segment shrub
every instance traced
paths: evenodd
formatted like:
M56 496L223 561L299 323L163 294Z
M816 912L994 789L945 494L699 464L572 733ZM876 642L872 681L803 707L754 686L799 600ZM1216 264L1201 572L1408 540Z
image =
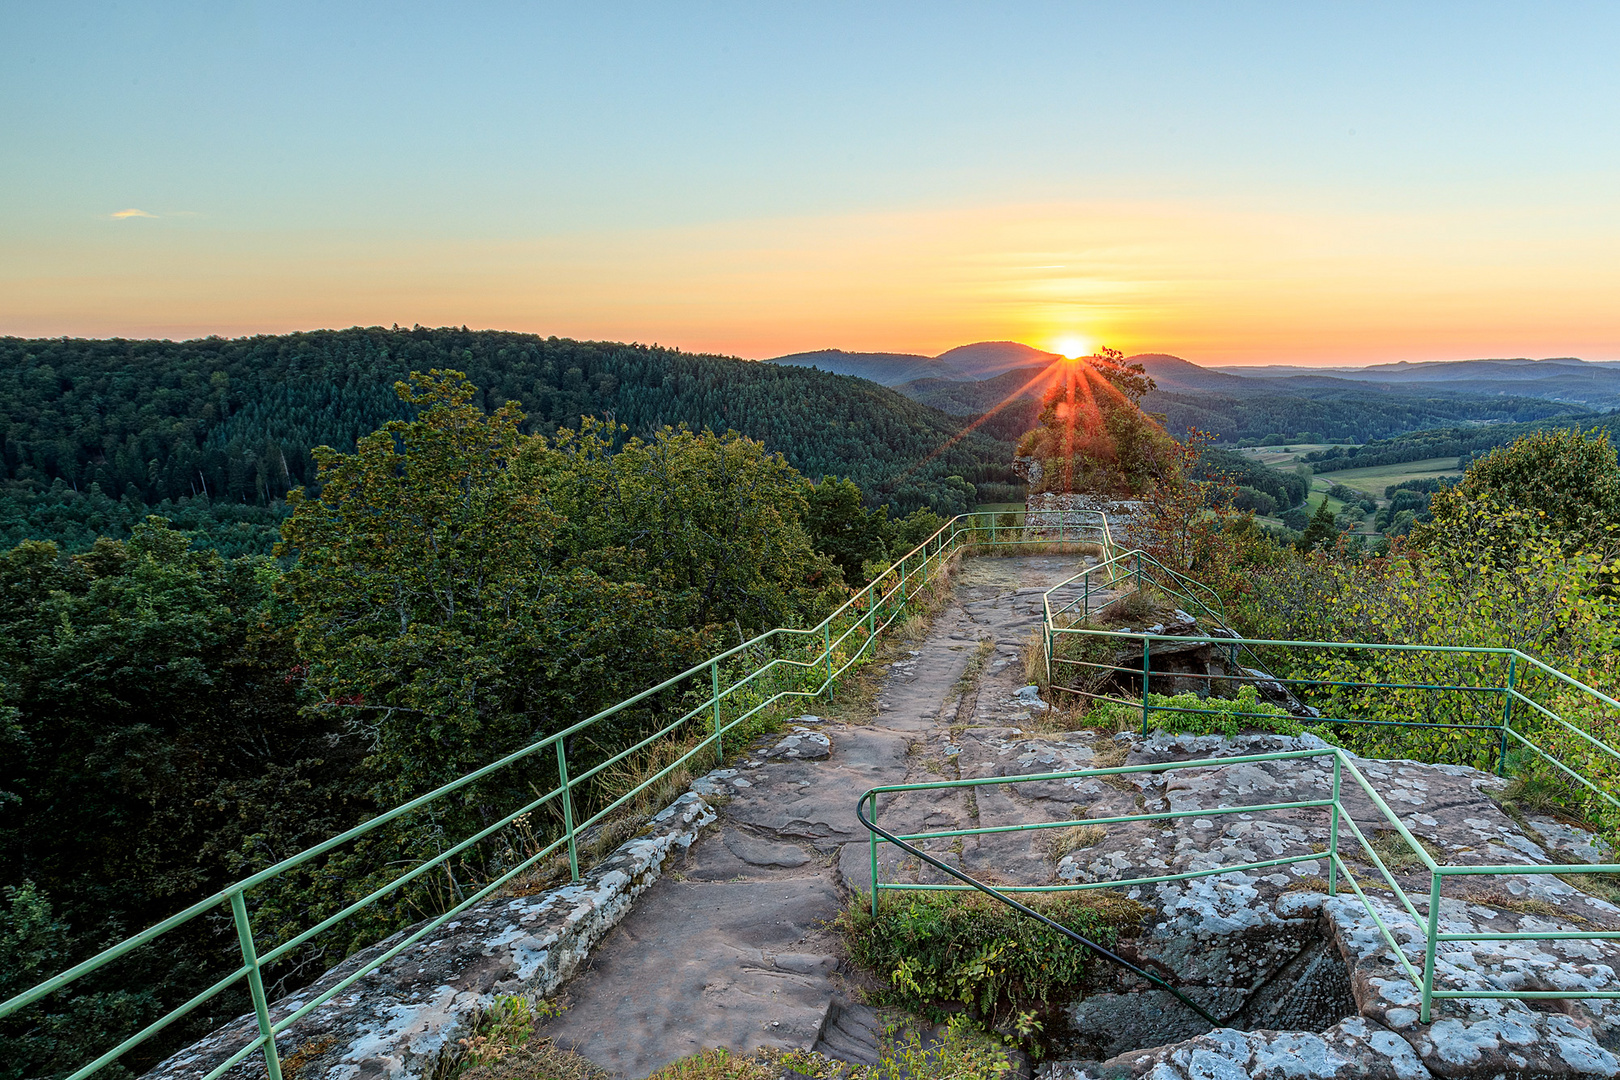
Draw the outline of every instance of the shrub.
M1190 692L1171 696L1149 693L1149 727L1175 734L1218 734L1230 737L1247 730L1261 730L1287 735L1300 735L1307 729L1279 706L1259 700L1254 685L1243 685L1235 698L1202 697ZM1137 729L1141 723L1140 705L1107 702L1092 713L1102 713L1101 719L1121 731Z
M1075 994L1094 960L1092 954L1046 926L980 893L938 892L883 896L874 917L869 906L856 902L838 918L856 961L890 980L884 1002L937 1016L949 1005L965 1006L992 1024L1000 1020L1028 1027L1027 1013L1046 1013ZM1111 892L1089 891L1037 897L1026 902L1042 914L1107 948L1136 931L1151 908Z

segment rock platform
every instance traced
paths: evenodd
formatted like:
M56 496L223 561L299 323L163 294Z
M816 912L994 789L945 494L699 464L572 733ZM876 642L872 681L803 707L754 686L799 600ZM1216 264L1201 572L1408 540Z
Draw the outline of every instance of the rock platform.
M304 1065L302 1080L427 1076L495 993L563 994L569 1006L539 1033L632 1080L702 1047L812 1049L853 1062L871 1058L875 1018L858 1004L832 920L852 893L870 889L868 836L855 817L856 798L875 785L1029 775L1124 763L1183 761L1321 746L1309 735L1124 739L1093 732L1042 732L1045 706L1029 689L1024 655L1039 625L1041 591L1079 569L1073 556L973 558L963 565L950 602L921 640L901 644L883 674L870 713L838 721L807 714L699 781L654 835L633 841L572 891L488 903L464 915L455 933L414 948L291 1032L282 1053L326 1036L333 1044ZM1228 1026L1212 1030L1167 995L1106 969L1065 1012L1069 1024L1041 1072L1053 1078L1384 1077L1610 1076L1620 1073L1620 1012L1606 1000L1439 1002L1433 1024L1417 1023L1416 991L1354 894L1325 895L1325 859L1122 889L1158 912L1120 951L1179 985ZM1094 827L1054 846L1057 829L930 841L929 852L993 883L1104 883L1326 851L1327 813L1319 808ZM1045 781L900 794L881 799L880 822L902 832L1058 821L1304 800L1328 793L1327 758L1203 767L1105 780ZM1496 778L1467 769L1404 761L1359 764L1408 827L1448 861L1506 865L1609 857L1599 840L1549 818L1530 835L1496 806ZM1438 966L1444 986L1476 989L1620 989L1620 949L1608 941L1444 943ZM1620 909L1555 877L1453 878L1441 901L1442 926L1453 932L1620 929ZM1422 932L1361 859L1345 831L1340 848L1409 961L1420 967ZM887 881L938 882L936 872L885 846L879 868ZM1388 824L1347 782L1348 810L1370 837ZM199 1075L206 1042L152 1073L165 1079ZM1403 866L1399 879L1426 915L1428 879ZM263 1075L246 1064L231 1075Z

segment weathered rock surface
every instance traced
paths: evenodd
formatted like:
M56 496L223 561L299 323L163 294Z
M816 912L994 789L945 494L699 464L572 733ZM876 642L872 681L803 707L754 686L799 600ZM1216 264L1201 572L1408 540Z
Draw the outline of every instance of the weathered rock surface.
M431 1075L447 1050L469 1034L478 1012L498 994L549 995L579 967L595 944L631 909L632 902L658 879L670 855L686 850L715 814L699 796L688 793L654 819L651 834L628 841L576 884L533 896L493 900L477 904L301 1019L277 1040L282 1056L331 1040L326 1049L305 1059L303 1080L367 1080ZM255 1021L248 1015L170 1058L146 1075L148 1080L196 1080L258 1035ZM272 1004L271 1020L280 1021L411 934L407 929L355 955L306 988ZM249 1077L266 1075L256 1054L226 1076Z
M871 889L871 846L855 815L856 798L875 785L1030 776L1095 767L1100 760L1141 764L1321 748L1313 737L1122 737L1032 730L1049 714L1027 685L1022 651L1039 622L1043 588L1076 570L1072 558L972 559L926 640L909 643L887 668L870 718L855 724L806 714L701 779L652 836L633 841L574 889L484 905L306 1018L282 1044L284 1052L331 1033L339 1042L304 1069L303 1080L423 1076L495 993L549 994L576 968L563 990L571 1006L540 1031L622 1077L638 1078L701 1046L811 1048L864 1064L875 1057L874 1021L843 985L840 944L827 926L846 896ZM1149 885L1115 885L1157 913L1120 951L1184 989L1225 1025L1213 1031L1167 994L1099 964L1085 997L1068 1008L1052 1077L1400 1077L1615 1076L1620 1010L1603 1000L1441 1001L1432 1024L1417 1023L1416 991L1365 907L1341 880L1340 896L1326 896L1328 817L1323 807L1267 812L1243 808L1326 797L1332 788L1331 760L1325 757L883 795L878 820L903 833L1049 822L1058 828L923 841L930 854L994 883L1108 884L1305 855L1303 861ZM1490 799L1499 781L1470 769L1397 761L1358 764L1407 827L1450 864L1544 864L1611 857L1591 835L1548 817L1523 830ZM1620 929L1620 909L1547 874L1448 879L1441 901L1442 929L1452 933ZM1442 943L1437 969L1446 988L1563 991L1619 988L1620 948L1607 941ZM1345 828L1339 846L1410 964L1422 965L1421 931ZM163 1065L156 1077L195 1076L253 1030L247 1018ZM887 882L939 883L943 875L880 845L877 872ZM1389 825L1348 775L1343 788L1351 818L1373 840ZM1428 878L1411 862L1391 868L1426 916ZM359 958L278 1005L278 1017L352 970ZM1193 810L1175 821L1094 824L1113 816ZM961 679L975 657L983 664L975 679Z

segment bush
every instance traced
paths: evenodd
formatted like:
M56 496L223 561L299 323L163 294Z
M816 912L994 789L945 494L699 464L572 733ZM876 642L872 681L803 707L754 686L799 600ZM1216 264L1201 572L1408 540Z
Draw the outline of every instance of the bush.
M1190 692L1171 696L1149 693L1148 698L1150 728L1176 734L1235 736L1247 730L1260 730L1286 735L1300 735L1307 729L1279 706L1259 700L1254 685L1242 685L1236 698L1202 697ZM1139 705L1107 702L1090 714L1118 731L1139 730L1141 723L1141 709Z
M964 1005L990 1023L1006 1021L1028 1028L1028 1016L1019 1024L1020 1014L1050 1012L1076 995L1095 958L1092 954L1044 925L980 893L935 893L885 894L874 917L869 906L858 901L840 914L838 923L857 962L889 980L884 1002L938 1017L950 1005ZM1035 897L1026 901L1034 910L1109 949L1121 938L1134 935L1151 908L1117 894L1100 890Z

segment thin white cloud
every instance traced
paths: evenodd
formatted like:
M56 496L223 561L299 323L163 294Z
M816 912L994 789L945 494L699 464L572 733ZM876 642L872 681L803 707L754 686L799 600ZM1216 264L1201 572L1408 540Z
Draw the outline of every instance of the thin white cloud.
M140 218L153 218L157 216L146 211L134 208L129 208L112 213L110 216L115 219Z

